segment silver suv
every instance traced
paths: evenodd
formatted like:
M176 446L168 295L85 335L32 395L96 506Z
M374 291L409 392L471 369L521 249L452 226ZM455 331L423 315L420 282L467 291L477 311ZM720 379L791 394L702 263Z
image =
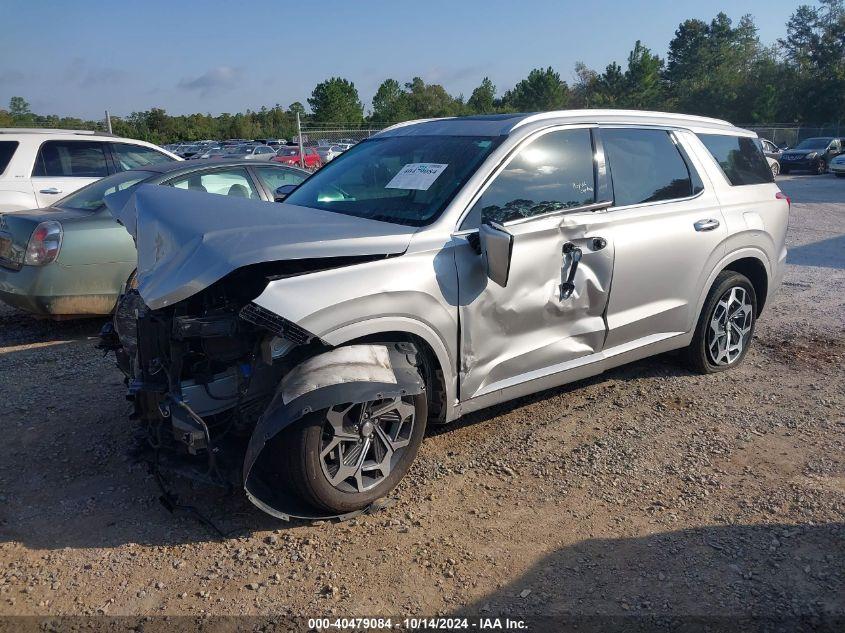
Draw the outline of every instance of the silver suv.
M138 250L137 290L127 292L101 344L114 351L128 379L130 397L155 446L181 453L204 477L243 485L252 502L281 518L347 515L360 511L388 493L408 471L428 425L445 424L469 412L586 377L649 355L680 349L688 366L703 374L726 370L741 362L751 341L756 319L780 283L784 268L789 201L775 184L755 134L719 120L661 113L589 110L428 120L397 125L351 148L290 193L282 205L142 185L130 198L116 194L108 205L136 239Z

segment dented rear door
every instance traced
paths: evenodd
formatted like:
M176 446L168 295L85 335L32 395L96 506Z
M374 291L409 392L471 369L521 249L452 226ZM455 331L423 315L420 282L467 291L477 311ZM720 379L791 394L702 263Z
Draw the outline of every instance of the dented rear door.
M461 400L466 400L565 370L568 362L601 351L606 337L605 313L613 271L614 251L602 209L610 204L603 154L589 127L546 130L527 140L505 161L477 198L457 237L468 241L455 249L460 294ZM514 236L507 286L503 287L487 278L485 260L473 250L472 228L484 222L494 223Z

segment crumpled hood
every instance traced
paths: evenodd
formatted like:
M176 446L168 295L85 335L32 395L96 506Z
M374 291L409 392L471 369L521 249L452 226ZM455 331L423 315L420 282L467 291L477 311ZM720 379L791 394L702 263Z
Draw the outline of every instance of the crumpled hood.
M138 253L138 292L150 308L159 309L194 295L232 271L247 265L275 261L332 257L400 254L405 251L416 228L281 203L260 201L179 189L167 186L142 185L132 191L113 194L105 199L110 212L135 239Z

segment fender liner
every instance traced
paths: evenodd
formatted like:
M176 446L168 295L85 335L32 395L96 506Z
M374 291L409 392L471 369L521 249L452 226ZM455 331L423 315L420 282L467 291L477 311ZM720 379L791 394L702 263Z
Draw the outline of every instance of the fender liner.
M242 472L243 486L249 500L261 510L286 521L292 518L315 519L339 518L344 520L370 510L377 502L364 509L340 515L320 512L289 492L267 484L254 467L267 443L280 432L307 414L339 404L351 402L361 402L423 393L425 386L417 368L417 349L413 344L406 342L342 346L307 359L286 374L269 405L259 420L247 446Z

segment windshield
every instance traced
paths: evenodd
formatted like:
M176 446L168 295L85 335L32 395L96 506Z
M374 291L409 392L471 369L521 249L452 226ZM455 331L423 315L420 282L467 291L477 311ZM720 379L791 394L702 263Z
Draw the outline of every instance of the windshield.
M821 137L815 138L809 138L802 141L796 146L796 149L825 149L832 140L831 138Z
M94 211L104 206L104 196L133 187L150 177L156 175L156 172L137 170L122 172L104 178L83 188L59 201L56 206L62 208L89 211Z
M329 163L305 182L286 199L288 203L366 218L420 227L433 221L482 162L501 141L500 137L467 137L438 135L434 136L409 136L374 138L358 144Z

